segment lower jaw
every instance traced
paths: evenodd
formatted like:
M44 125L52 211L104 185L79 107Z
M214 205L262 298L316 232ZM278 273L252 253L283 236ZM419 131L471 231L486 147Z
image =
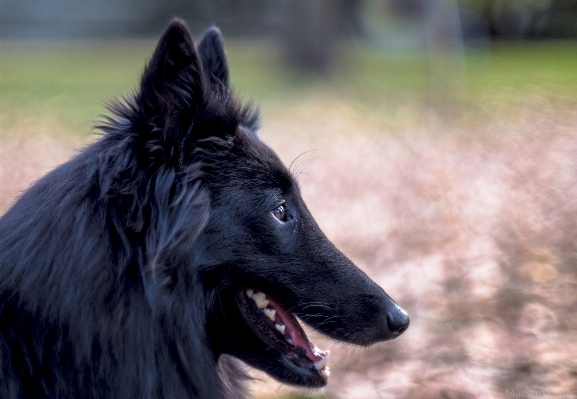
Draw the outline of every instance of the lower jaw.
M319 388L325 386L327 383L329 371L328 367L321 371L316 368L312 361L303 355L305 349L287 344L276 337L266 336L271 334L260 331L263 327L258 325L259 321L250 321L255 319L251 316L247 300L242 293L239 296L239 308L243 317L252 331L268 348L265 353L269 350L277 351L278 355L266 355L278 359L271 362L272 366L259 367L257 363L252 365L270 374L274 378L284 383L311 388Z
M319 373L318 371L296 365L283 354L281 356L283 366L292 373L283 382L290 384L313 388L320 388L326 386L328 380Z

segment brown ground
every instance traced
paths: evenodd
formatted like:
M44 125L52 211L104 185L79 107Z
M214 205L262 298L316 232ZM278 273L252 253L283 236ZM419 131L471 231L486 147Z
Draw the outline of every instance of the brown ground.
M394 136L367 123L345 106L325 102L319 105L308 104L295 114L266 120L261 135L288 163L307 150L294 164L308 205L326 234L411 314L410 330L397 340L366 349L345 347L315 336L314 340L322 349L331 349L331 380L324 393L328 398L459 398L498 397L513 392L536 396L541 391L577 395L577 184L577 112L554 110L546 101L522 110L513 118L490 118L470 124L466 135L460 123L449 123L424 112L417 123L405 123ZM73 146L60 137L36 136L25 141L5 137L0 140L0 213L5 211L17 193L73 152ZM255 381L251 387L254 395L265 398L286 393L286 389L259 373L264 382Z

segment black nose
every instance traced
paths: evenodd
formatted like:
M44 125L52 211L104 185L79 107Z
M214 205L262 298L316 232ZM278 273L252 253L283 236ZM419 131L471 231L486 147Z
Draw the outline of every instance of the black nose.
M394 338L400 335L409 327L410 321L408 314L401 308L399 306L395 305L394 309L389 310L387 313L387 324L389 329L393 335Z

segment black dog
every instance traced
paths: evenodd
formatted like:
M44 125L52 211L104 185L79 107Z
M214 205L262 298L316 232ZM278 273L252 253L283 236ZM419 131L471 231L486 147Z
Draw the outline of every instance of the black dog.
M175 19L166 30L146 68L137 93L111 106L112 115L101 128L104 136L33 186L0 220L0 398L217 398L240 394L233 365L225 355L232 355L284 382L307 387L323 387L328 381L327 353L315 347L306 336L295 317L336 340L364 346L397 337L409 326L408 315L325 238L304 204L294 179L278 158L256 135L258 114L237 102L229 87L228 68L219 30L210 28L196 49L184 23Z

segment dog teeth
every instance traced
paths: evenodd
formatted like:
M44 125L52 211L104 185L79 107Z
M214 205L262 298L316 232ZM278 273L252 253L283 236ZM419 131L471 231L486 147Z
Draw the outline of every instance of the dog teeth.
M247 297L251 298L256 304L259 309L263 309L267 307L269 302L269 301L264 293L250 289L245 290Z
M328 378L330 375L330 370L328 366L327 366L321 370L320 369L320 373L323 377Z
M280 333L284 335L286 326L284 325L275 324L275 326L276 330L280 332Z
M317 347L315 346L314 345L313 351L314 355L320 357L328 356L330 354L330 350L323 351Z
M263 311L268 318L272 321L274 322L275 320L276 310L274 309L264 308Z
M259 309L263 309L267 307L269 303L269 300L267 299L265 294L261 292L254 292L251 297L255 302L257 306Z
M327 351L326 355L320 360L314 363L314 365L317 370L321 370L325 367L328 362L329 358L329 351Z

